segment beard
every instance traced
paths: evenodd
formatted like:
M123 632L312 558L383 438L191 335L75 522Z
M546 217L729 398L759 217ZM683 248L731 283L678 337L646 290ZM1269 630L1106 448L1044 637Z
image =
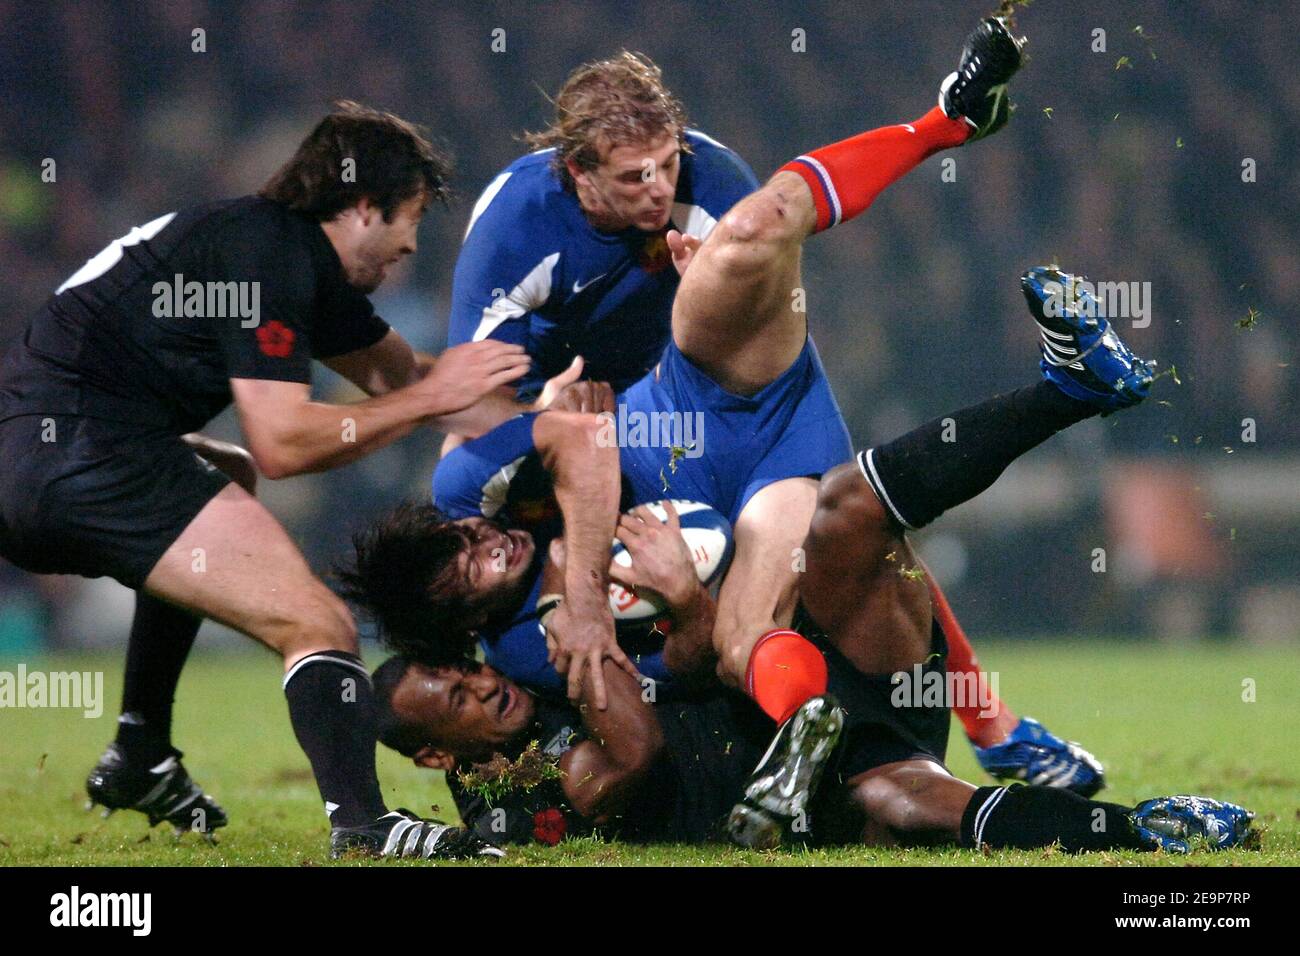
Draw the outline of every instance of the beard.
M385 278L384 266L382 262L372 262L368 260L362 262L347 272L347 281L352 287L365 294L370 294L377 290Z

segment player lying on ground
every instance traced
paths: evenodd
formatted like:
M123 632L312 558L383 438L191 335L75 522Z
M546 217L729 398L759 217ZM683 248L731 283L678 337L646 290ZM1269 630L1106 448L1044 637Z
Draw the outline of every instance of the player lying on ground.
M390 830L409 821L387 815L375 773L368 672L357 655L355 626L347 607L316 577L282 527L252 495L255 471L276 478L344 466L428 424L474 433L500 422L501 402L480 400L527 372L527 357L516 344L480 341L433 357L419 356L375 314L366 296L380 285L393 263L415 251L417 226L428 204L442 197L449 166L415 127L396 117L344 102L321 122L259 194L170 212L114 242L65 282L5 355L0 379L0 555L33 572L109 576L137 591L118 734L87 781L92 801L208 832L227 823L225 813L190 779L170 738L172 702L180 673L202 618L209 617L250 635L283 656L289 715L324 799L336 846L382 847ZM310 400L312 359L324 361L372 397L353 405L330 405ZM189 436L234 400L251 454ZM479 851L482 845L454 830L418 825L423 850L438 854Z
M949 726L949 706L898 692L900 679L944 679L945 625L922 579L905 533L986 489L1012 460L1072 423L1142 401L1152 380L1148 365L1132 355L1104 325L1045 316L1043 283L1069 280L1041 268L1025 276L1025 290L1042 328L1045 381L957 412L957 443L942 442L943 418L867 452L823 478L806 546L808 569L801 583L801 624L819 649L803 672L819 669L834 692L802 703L747 782L744 769L763 752L769 726L752 704L733 691L717 688L671 703L648 704L643 685L605 661L608 708L598 707L589 681L579 709L545 700L470 657L433 667L398 655L375 672L381 741L423 766L444 770L463 819L487 839L547 842L600 825L625 840L687 842L716 838L731 801L743 795L726 826L743 846L773 846L787 833L815 843L917 844L955 842L967 847L1032 848L1058 843L1067 851L1125 848L1185 852L1196 843L1217 850L1242 844L1250 834L1251 815L1236 805L1190 796L1157 798L1129 808L1042 786L977 787L952 777L943 766ZM709 606L670 504L666 525L643 507L621 518L619 535L633 555L632 582L666 596L674 614L668 654L707 673ZM550 548L562 566L567 559L557 538ZM547 759L558 766L558 778L541 772ZM450 772L472 768L471 785ZM832 772L819 789L818 778L828 765Z
M792 291L800 285L799 245L810 233L861 213L881 190L936 151L990 134L1006 120L1005 84L1020 64L1020 50L1000 21L988 20L968 39L959 68L941 87L939 106L914 123L877 129L799 158L748 200L757 183L739 157L687 127L682 110L649 60L629 54L579 68L556 97L556 119L533 143L548 148L518 160L492 181L475 207L453 283L452 343L491 336L527 345L533 365L526 383L561 372L577 354L586 357L586 374L625 389L660 356L671 332L682 354L712 380L702 386L716 402L731 399L723 390L759 399L766 410L785 400L795 411L788 419L789 441L770 444L732 520L736 524L738 559L722 598L717 637L727 678L739 687L747 674L750 650L763 632L789 622L794 584L788 556L815 502L815 479L852 455L847 430L823 377L803 312L790 309ZM1019 719L993 695L987 706L961 706L957 712L982 764L997 777L1029 779L1092 794L1103 785L1101 767L1087 752L1048 733L1032 719ZM694 238L677 241L683 264L700 240L710 239L691 274L679 283L663 237L674 226ZM962 631L950 628L950 670L976 679L980 666ZM754 673L760 685L769 678L766 664ZM717 433L727 431L727 416L719 416ZM698 380L691 368L675 377ZM719 216L724 227L710 240Z

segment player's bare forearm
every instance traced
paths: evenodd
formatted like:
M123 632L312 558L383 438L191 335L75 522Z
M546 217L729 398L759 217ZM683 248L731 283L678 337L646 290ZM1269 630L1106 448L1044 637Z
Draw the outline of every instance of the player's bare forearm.
M601 824L625 810L665 745L653 704L644 701L637 681L608 660L603 665L609 705L603 711L594 705L592 682L588 682L584 690L581 708L583 722L588 738L567 752L560 761L565 775L561 784L570 805L581 814Z
M296 401L287 398L281 386L295 384L246 379L231 381L239 414L252 453L261 473L272 479L321 471L351 463L406 436L417 427L432 420L441 409L437 394L408 387L348 406L308 401L305 385Z
M310 386L304 382L232 377L230 386L250 450L265 476L272 478L323 470L349 463L408 434L415 427L469 407L498 388L517 380L527 371L529 360L522 347L490 340L456 346L439 355L428 372L415 378L415 356L400 338L388 337L372 348L352 353L350 370L364 381L363 365L370 360L373 370L385 364L376 357L388 351L390 359L403 354L409 364L395 363L389 371L395 377L408 379L408 384L362 402L349 405L334 405L310 401Z
M514 399L514 389L507 388L487 395L467 408L438 418L434 425L449 435L459 436L462 441L476 438L518 415L535 409ZM448 454L452 447L444 446L443 455Z
M323 403L306 403L295 412L293 422L277 429L270 441L254 438L248 427L250 447L261 471L268 478L275 479L322 471L349 464L408 435L421 421L409 407L409 403L390 395L354 405L331 405Z
M715 676L716 654L713 645L713 633L716 617L716 603L705 588L701 584L687 601L671 608L673 628L664 641L663 662L676 679L693 686L711 682Z
M564 596L574 612L608 614L608 569L610 544L617 525L620 488L619 455L617 445L602 440L605 423L594 415L564 412L550 412L538 416L534 425L534 440L544 465L553 478L555 495L564 519L566 555L564 574Z

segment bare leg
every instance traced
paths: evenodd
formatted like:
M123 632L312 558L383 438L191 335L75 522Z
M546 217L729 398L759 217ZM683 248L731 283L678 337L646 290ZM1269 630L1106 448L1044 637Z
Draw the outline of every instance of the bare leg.
M284 684L295 735L309 758L330 820L337 827L359 827L376 820L386 812L375 771L375 719L369 673L358 655L355 625L345 604L313 576L300 552L268 511L243 489L232 483L211 500L167 551L144 583L146 592L243 631L281 654L287 673Z
M718 614L714 629L714 647L718 657L718 676L724 683L741 688L754 645L765 632L790 625L797 599L800 560L799 549L817 504L817 482L810 478L795 478L776 482L761 489L746 505L734 528L735 555L719 595Z
M807 570L800 583L802 603L840 651L865 673L888 673L908 668L929 654L931 603L924 572L899 528L890 520L878 498L853 462L837 467L824 477L819 488L817 506L805 543Z
M854 777L847 784L850 803L864 816L863 841L869 845L919 845L953 843L960 841L962 817L977 787L955 777L933 761L918 759L879 766Z
M202 619L188 611L144 591L137 591L136 606L127 649L121 714L115 743L131 758L151 766L172 752L171 729L173 702L180 675L198 632ZM257 472L249 453L242 448L197 434L181 436L196 453L211 463L251 494L256 490Z
M356 653L356 629L346 605L312 574L304 558L274 517L255 498L233 483L213 498L167 551L146 580L144 591L244 632L282 654L287 669L299 659L317 650L340 650Z
M807 335L806 313L795 310L794 290L801 286L800 264L802 242L810 235L817 218L810 190L798 175L781 171L757 192L743 199L724 216L695 255L684 275L674 302L672 325L674 341L682 352L723 387L738 394L753 394L778 376L796 360Z

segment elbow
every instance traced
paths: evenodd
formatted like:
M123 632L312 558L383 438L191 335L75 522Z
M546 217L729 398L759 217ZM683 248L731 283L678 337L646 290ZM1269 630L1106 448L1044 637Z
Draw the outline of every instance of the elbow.
M663 748L662 735L656 729L643 735L645 739L622 748L616 759L607 753L599 768L586 773L564 787L566 798L574 811L597 824L603 824L626 811L641 784L645 780Z
M638 734L635 741L621 757L619 766L627 778L633 781L638 781L648 772L663 751L664 741L656 720L655 725L646 727L643 733Z
M260 448L254 443L250 443L250 452L258 472L268 480L278 480L294 476L301 473L305 470L300 463L294 461L280 449L275 447L267 448Z
M616 767L591 776L566 795L572 808L580 815L602 826L626 811L647 768L631 769L623 767Z

